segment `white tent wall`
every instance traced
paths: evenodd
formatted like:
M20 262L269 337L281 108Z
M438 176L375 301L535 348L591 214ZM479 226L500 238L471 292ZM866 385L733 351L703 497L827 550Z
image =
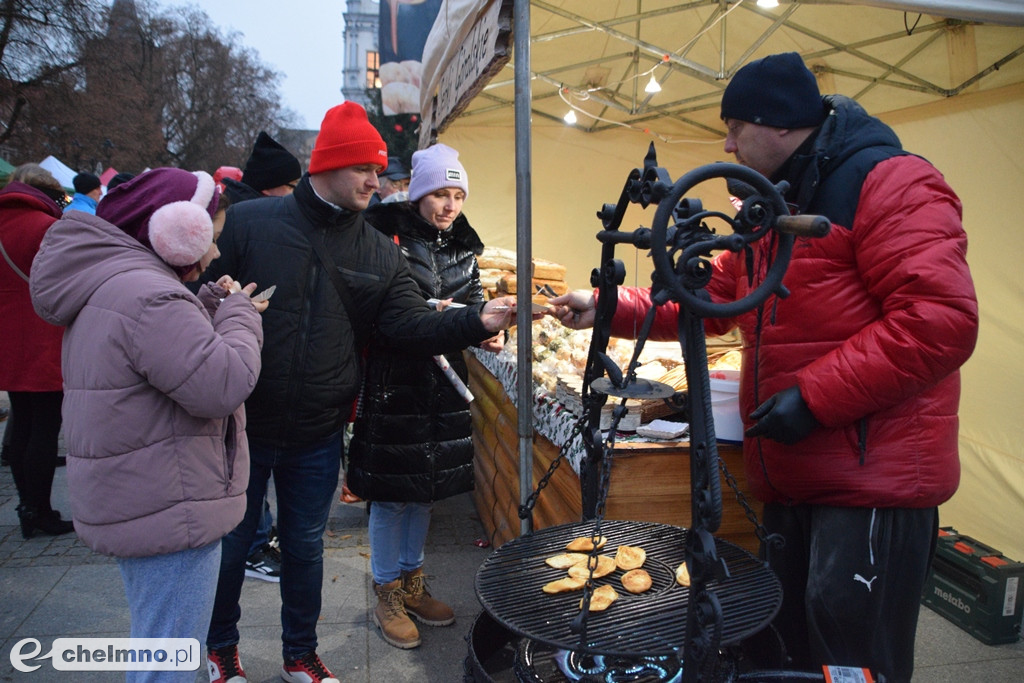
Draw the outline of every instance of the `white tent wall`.
M997 548L1016 560L1024 560L1024 539L1019 530L1024 518L1024 426L1016 398L1024 381L1024 283L1018 272L1024 255L1024 237L1013 203L1024 181L1024 84L955 98L881 116L898 132L906 148L931 160L943 172L964 203L964 221L970 240L968 255L981 304L981 331L977 349L963 370L961 410L961 487L941 511L941 522ZM567 265L570 286L588 288L590 271L599 264L600 246L594 235L602 228L595 215L604 203L616 203L629 170L642 165L650 137L627 129L592 135L543 120L532 127L532 254ZM516 249L515 208L514 129L510 127L475 127L456 121L439 139L459 150L472 184L465 211L486 244ZM675 179L698 165L732 158L723 153L721 140L709 144L656 142L659 162ZM638 260L622 246L615 253L626 262L627 284L649 285L652 264L645 256ZM632 207L623 222L624 231L650 224L654 212ZM708 194L697 193L706 206L727 210L725 190L708 185Z

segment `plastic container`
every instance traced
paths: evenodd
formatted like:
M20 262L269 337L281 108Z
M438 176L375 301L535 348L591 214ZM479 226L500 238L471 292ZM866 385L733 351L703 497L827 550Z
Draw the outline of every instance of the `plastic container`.
M711 376L709 380L709 385L712 411L716 440L737 443L742 443L744 430L739 408L738 396L739 392L739 379L721 379Z

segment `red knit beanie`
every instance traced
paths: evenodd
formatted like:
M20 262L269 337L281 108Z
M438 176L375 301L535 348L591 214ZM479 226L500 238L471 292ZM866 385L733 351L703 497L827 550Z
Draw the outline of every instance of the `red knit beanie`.
M313 149L308 173L313 174L356 165L375 164L385 168L388 164L387 146L380 134L370 123L363 107L355 102L347 101L332 108L326 113Z

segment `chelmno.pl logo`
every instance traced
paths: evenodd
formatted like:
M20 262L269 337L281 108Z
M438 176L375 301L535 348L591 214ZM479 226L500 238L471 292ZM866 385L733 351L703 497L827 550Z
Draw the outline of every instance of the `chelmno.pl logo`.
M41 655L43 647L38 639L26 638L15 643L10 652L10 659L14 668L22 672L31 672L41 668L43 660L49 659L53 669L61 671L194 671L199 668L201 651L199 641L193 638L56 638L49 652Z

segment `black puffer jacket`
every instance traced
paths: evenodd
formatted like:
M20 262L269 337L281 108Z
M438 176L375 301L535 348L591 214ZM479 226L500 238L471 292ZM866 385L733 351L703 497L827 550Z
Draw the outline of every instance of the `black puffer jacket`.
M224 190L224 195L234 204L249 200L262 198L264 195L248 185L230 178L223 178Z
M316 443L341 430L361 382L360 355L353 330L354 326L366 340L372 335L383 344L429 360L432 354L477 343L492 336L481 323L478 306L438 313L426 305L404 257L389 239L364 222L362 214L343 210L318 198L306 175L291 196L256 199L230 206L218 246L222 254L205 272L202 279L207 282L228 273L243 283L256 282L260 288L278 285L263 318L265 337L262 355L263 368L257 386L246 403L249 441L287 448ZM310 226L324 239L358 309L354 324L300 225Z
M473 489L473 460L472 427L469 406L448 381L434 360L373 344L367 357L365 381L349 453L347 484L353 492L366 500L432 502ZM423 219L409 202L375 205L364 212L367 221L398 242L424 298L453 299L455 303L471 304L484 301L476 255L482 252L483 244L464 216L460 215L449 229L441 232ZM455 345L445 356L464 382L468 372L460 351L466 345Z

